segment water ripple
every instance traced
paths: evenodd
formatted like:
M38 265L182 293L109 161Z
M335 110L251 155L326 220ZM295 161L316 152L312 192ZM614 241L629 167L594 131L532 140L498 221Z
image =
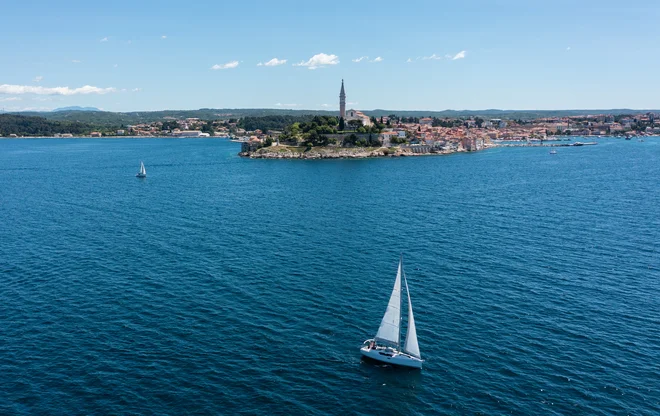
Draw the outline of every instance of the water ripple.
M217 140L2 140L0 156L0 414L229 414L233 413L314 414L657 414L660 410L657 355L660 336L660 311L657 307L660 277L660 191L654 178L660 177L660 142L649 140L643 143L607 140L591 148L567 148L551 159L543 149L505 149L439 158L384 160L293 161L244 160L235 156L237 145ZM422 352L428 361L422 373L361 362L357 349L363 340L375 334L393 281L398 254L405 254ZM145 160L150 176L141 182L132 177L138 160Z

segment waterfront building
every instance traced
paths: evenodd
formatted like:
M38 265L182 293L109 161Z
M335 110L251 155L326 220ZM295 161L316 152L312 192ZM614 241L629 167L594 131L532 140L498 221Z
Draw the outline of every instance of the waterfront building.
M204 133L200 131L194 130L185 130L183 131L175 131L171 133L172 136L177 137L208 137L211 135L208 133Z

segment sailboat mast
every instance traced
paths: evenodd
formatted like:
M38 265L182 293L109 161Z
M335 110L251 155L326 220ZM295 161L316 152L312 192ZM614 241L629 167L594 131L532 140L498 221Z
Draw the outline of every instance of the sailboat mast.
M398 339L397 350L401 352L401 332L402 314L400 314L399 320L400 320L399 325L398 332L399 330ZM403 266L402 253L400 256L400 261L401 275L404 275ZM401 312L401 303L402 305L401 299L401 295L399 298L399 309Z

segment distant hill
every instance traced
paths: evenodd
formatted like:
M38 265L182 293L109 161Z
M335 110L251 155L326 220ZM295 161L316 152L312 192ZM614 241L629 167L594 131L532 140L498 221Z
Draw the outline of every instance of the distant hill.
M251 117L278 116L292 116L296 117L322 115L326 116L337 115L337 111L315 110L261 109L212 109L206 108L194 110L175 110L124 112L108 112L89 107L67 107L48 112L26 112L12 113L30 116L37 116L56 121L80 122L101 127L114 127L119 128L124 126L177 119L196 118L203 120L224 120ZM379 117L393 114L402 117L467 118L479 116L485 118L519 119L528 120L543 117L551 117L574 116L594 114L639 114L649 112L660 112L660 110L605 109L587 110L499 110L495 109L477 110L451 110L437 111L419 110L415 111L407 110L392 110L376 109L362 111L369 116Z
M14 134L21 136L52 136L59 133L70 133L76 135L87 134L93 131L93 126L84 123L67 121L60 121L48 120L42 117L28 116L9 114L0 114L0 137L7 136Z
M199 109L197 110L174 110L126 112L86 111L26 112L14 113L29 116L39 116L50 120L69 121L74 121L102 126L112 126L116 127L176 119L197 118L204 120L219 120L236 119L246 117L259 117L277 115L290 115L294 116L311 115L336 115L337 112L313 110L260 109Z
M74 106L70 106L68 107L63 107L52 110L52 112L74 111L85 111L83 112L92 111L96 111L94 112L100 111L102 111L95 107L86 107Z

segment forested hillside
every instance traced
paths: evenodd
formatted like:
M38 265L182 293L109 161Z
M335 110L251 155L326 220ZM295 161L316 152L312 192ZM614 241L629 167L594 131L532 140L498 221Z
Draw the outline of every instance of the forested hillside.
M0 136L7 136L14 134L21 136L51 136L61 133L70 133L76 135L87 134L94 130L94 126L85 123L64 121L56 121L48 120L42 117L27 116L10 114L0 114Z

